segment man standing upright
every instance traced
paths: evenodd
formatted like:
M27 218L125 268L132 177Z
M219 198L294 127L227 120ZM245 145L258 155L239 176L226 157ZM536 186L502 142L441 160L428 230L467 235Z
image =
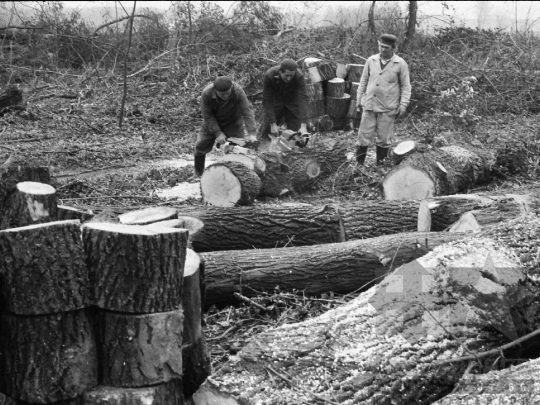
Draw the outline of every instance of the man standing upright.
M263 85L263 103L264 113L263 122L260 131L260 139L262 147L269 144L270 140L268 133L278 136L278 125L282 119L284 119L288 129L303 133L307 133L307 113L306 108L308 100L307 97L305 80L303 74L294 60L290 59L285 59L277 66L272 67L265 73Z
M256 142L256 124L253 110L242 88L226 76L218 77L202 91L201 100L201 107L203 119L195 147L194 157L195 175L201 176L205 167L205 157L212 149L215 142L219 146L223 145L229 137L244 138L244 133L246 129L248 134L247 142Z
M396 116L403 116L410 101L411 89L408 66L406 62L394 52L397 39L394 35L384 34L379 39L379 49L380 53L372 56L366 61L357 94L357 105L360 112L360 105L363 110L360 126L358 132L358 147L356 153L357 163L363 166L369 145L375 141L376 147L377 165L387 156L391 144Z

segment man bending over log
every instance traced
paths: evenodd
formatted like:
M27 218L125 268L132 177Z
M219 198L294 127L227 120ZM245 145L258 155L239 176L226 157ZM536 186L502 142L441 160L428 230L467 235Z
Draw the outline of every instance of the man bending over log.
M201 100L201 107L203 120L195 147L194 158L195 174L200 177L204 171L206 154L210 152L215 143L220 147L225 143L228 137L244 138L245 126L248 134L246 141L251 142L256 142L256 125L253 110L242 87L226 76L218 77L202 91Z
M260 132L260 150L267 149L270 142L269 133L278 136L278 124L284 119L288 129L301 132L303 134L307 133L306 125L307 121L307 117L306 106L308 101L307 97L305 80L303 74L294 60L290 59L285 59L277 66L272 67L265 73L263 87L263 99L264 117Z
M363 109L358 135L358 147L356 153L356 158L359 165L363 165L366 157L368 146L375 141L376 147L377 165L387 156L391 141L396 117L404 115L411 96L411 89L408 66L406 62L394 52L397 39L394 35L384 34L379 39L379 53L370 57L365 64L357 93L357 110Z

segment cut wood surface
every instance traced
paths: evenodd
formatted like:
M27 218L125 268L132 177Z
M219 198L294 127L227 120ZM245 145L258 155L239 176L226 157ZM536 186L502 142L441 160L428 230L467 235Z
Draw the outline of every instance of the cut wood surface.
M488 179L493 161L488 152L480 155L460 146L449 146L423 153L415 153L407 157L403 162L387 173L383 181L383 187L385 198L391 200L416 199L455 194L472 186L480 184Z
M184 265L188 238L188 230L165 227L158 229L141 226L106 223L86 223L82 229L84 248L86 253L91 285L93 289L94 305L106 309L125 312L151 313L174 310L181 306L181 297Z
M335 79L328 80L326 84L326 94L328 97L337 98L343 98L345 93L345 85L346 81L341 78L333 78Z
M100 329L102 333L98 340L101 348L100 365L104 385L119 387L142 387L182 378L182 344L183 314L182 310L137 315L116 313L101 310L100 319Z
M244 164L237 162L218 162L206 168L201 177L201 193L204 202L215 206L224 207L233 207L237 205L248 205L257 197L261 189L261 181L254 171L249 170Z
M43 183L26 181L17 184L15 191L11 193L9 198L7 199L0 225L1 229L11 228L48 222L58 220L56 190L52 186Z
M4 310L21 315L33 315L71 311L83 308L89 304L89 280L81 238L80 223L77 219L11 229L0 231L0 295Z
M401 163L405 158L413 153L416 149L416 142L412 140L408 140L399 143L392 151L394 157L396 165L397 164Z
M379 284L348 303L317 317L300 323L286 324L259 334L225 366L210 378L221 390L253 403L277 403L284 404L313 403L320 397L324 403L357 404L430 404L450 392L467 368L467 362L442 363L434 368L439 362L500 346L522 331L520 324L533 329L539 325L526 324L526 315L514 311L516 329L512 330L507 322L510 312L499 311L501 301L514 296L514 304L523 294L531 299L525 307L532 313L538 313L537 288L529 285L529 291L520 287L530 272L535 272L536 262L522 267L520 260L523 251L508 247L516 241L521 241L536 258L540 248L535 240L526 240L527 236L540 232L540 219L527 217L518 221L512 221L486 233L440 246L415 262L400 267ZM491 360L500 357L498 352Z
M318 62L313 66L308 68L308 73L311 83L316 83L333 79L335 76L334 68L333 70L331 63L322 62Z
M183 402L181 384L181 380L171 380L171 381L149 387L135 388L123 388L103 386L99 386L85 393L83 399L84 405L181 405Z
M118 219L122 224L127 225L145 225L150 223L172 219L176 217L176 210L172 208L168 207L151 207L147 208L134 211L130 211L126 213L119 215Z
M379 282L390 267L394 268L422 256L438 245L463 238L463 234L449 233L403 233L347 242L308 246L296 248L256 249L249 250L201 253L201 256L205 262L206 297L205 306L231 304L235 302L234 292L250 297L256 296L260 290L270 292L279 286L279 291L288 292L304 290L306 294L315 295L331 292L343 294L368 288L374 283Z
M64 205L57 206L58 210L58 216L57 221L70 220L78 220L82 223L87 221L93 218L93 213L89 210L84 210Z
M6 205L6 200L12 192L16 190L16 186L18 183L27 181L36 182L47 184L51 183L50 173L47 167L36 167L14 164L1 171L0 172L0 215Z
M167 220L154 223L146 225L147 228L154 229L158 230L164 227L180 228L185 229L189 231L188 240L188 248L191 248L193 238L204 228L204 224L201 220L197 218L184 216L183 218L182 216L175 219Z
M219 161L231 161L238 162L243 164L251 170L256 172L259 176L260 175L264 174L266 170L266 165L265 161L261 158L257 156L253 155L249 155L237 153L231 153L223 156L223 158Z
M49 315L24 316L0 314L0 370L0 390L15 399L37 404L51 403L69 399L81 394L97 385L97 351L86 309Z

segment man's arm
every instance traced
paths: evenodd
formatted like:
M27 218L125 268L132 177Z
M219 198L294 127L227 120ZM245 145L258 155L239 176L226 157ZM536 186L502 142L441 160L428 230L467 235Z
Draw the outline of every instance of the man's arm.
M276 123L276 118L274 112L274 92L272 86L272 78L265 74L263 84L263 107L265 115L269 123L272 124Z
M403 66L401 67L399 76L400 82L400 106L406 108L409 104L411 96L411 87L410 80L409 71L407 63L403 60Z
M246 127L248 135L255 135L257 131L257 128L254 115L254 112L248 99L243 89L239 86L236 86L237 93L239 100L239 107L244 120L244 123Z
M201 109L203 117L204 123L207 125L209 132L216 136L220 134L217 133L222 131L213 113L211 106L211 97L203 93L201 97Z
M364 67L357 92L357 97L356 101L357 105L357 108L361 106L361 99L362 97L365 93L369 79L369 58Z

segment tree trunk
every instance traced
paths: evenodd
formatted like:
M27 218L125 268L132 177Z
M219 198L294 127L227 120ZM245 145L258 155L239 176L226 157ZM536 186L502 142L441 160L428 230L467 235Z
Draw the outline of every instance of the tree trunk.
M81 238L80 224L79 220L69 220L0 231L0 295L4 310L20 315L33 315L71 311L83 308L89 304L89 280Z
M401 47L400 52L406 52L410 44L413 40L415 35L416 29L417 19L418 1L409 1L409 11L407 21L407 29L405 34L405 38Z
M28 181L33 182L37 182L46 184L50 184L51 182L50 174L48 168L44 167L34 167L17 165L13 165L0 172L0 214L6 205L6 200L12 192L14 192L18 183Z
M487 154L481 155L459 146L450 146L422 153L416 153L408 157L399 165L387 173L382 183L386 200L397 200L426 198L436 196L455 194L470 187L481 183L489 178L491 167L494 163L492 158Z
M346 116L351 100L350 94L344 94L344 96L340 98L335 98L327 96L326 99L326 113L332 117L339 118Z
M356 99L356 92L353 93L353 85L356 85L356 91L357 91L362 74L363 73L364 65L358 64L347 64L347 78L346 76L347 81L353 83L351 86L351 97L355 97L353 98Z
M252 203L261 190L261 180L256 174L241 163L237 162L218 162L206 168L201 178L201 193L204 202L215 206L224 207L233 207L237 205L247 205Z
M335 293L344 294L359 290L365 290L378 281L388 270L422 256L438 245L463 238L463 234L453 233L418 233L414 232L383 236L370 239L294 248L259 249L201 253L206 265L205 269L207 290L205 305L209 307L213 304L220 306L236 302L234 291L249 297L256 296L258 291L273 291L276 286L284 292L304 290L307 295L319 295L331 291Z
M19 104L22 101L23 97L22 91L15 85L11 85L4 88L0 91L0 114L2 109Z
M306 85L306 90L308 98L309 101L313 101L324 100L324 94L323 87L321 82L317 82L319 83L307 84Z
M306 109L307 117L310 118L322 116L325 114L325 103L324 99L322 100L312 100L314 101L309 100L306 105Z
M369 30L371 33L372 37L377 37L377 34L376 30L374 13L376 2L377 1L373 0L368 13L368 24Z
M141 387L169 381L182 378L182 346L183 316L182 310L137 315L116 313L101 310L99 344L101 348L100 365L103 383L110 386L119 387Z
M138 226L107 223L88 223L83 226L83 240L91 284L93 288L94 305L108 310L134 313L149 313L170 311L180 307L183 277L183 267L185 260L188 230L165 227L160 229Z
M89 391L84 394L84 405L137 405L141 404L148 405L182 405L183 403L180 380L171 380L171 381L149 387L135 388L122 388L101 386Z
M206 341L202 329L202 317L203 297L202 290L205 284L202 264L198 255L190 249L187 249L186 264L184 274L184 282L182 298L182 304L184 312L184 327L182 356L183 366L183 393L185 398L190 398L207 378L211 373L211 361L207 349Z
M56 221L58 216L57 201L54 187L46 184L35 182L22 182L17 184L16 189L7 200L3 212L3 216L1 220L0 229L5 229Z
M335 78L331 80L329 80L326 84L326 94L328 97L337 98L343 98L345 93L346 81L340 78Z
M97 385L97 351L86 310L81 310L50 315L24 316L0 314L0 370L0 390L13 398L31 403L41 404L70 399Z
M220 369L211 379L220 389L250 402L290 404L313 403L315 397L324 398L327 403L361 404L429 404L450 392L467 367L465 362L435 365L440 361L499 346L517 333L512 328L509 307L523 296L531 298L526 307L538 319L537 287L529 286L530 292L520 286L527 273L537 272L537 262L523 269L516 254L524 251L507 247L517 241L529 248L534 258L539 256L539 246L534 240L527 240L527 235L536 234L540 229L540 219L533 217L508 224L482 235L440 246L420 259L398 269L378 285L346 304L315 318L299 323L283 325L256 336L227 366ZM518 325L533 327L519 312L512 312Z

